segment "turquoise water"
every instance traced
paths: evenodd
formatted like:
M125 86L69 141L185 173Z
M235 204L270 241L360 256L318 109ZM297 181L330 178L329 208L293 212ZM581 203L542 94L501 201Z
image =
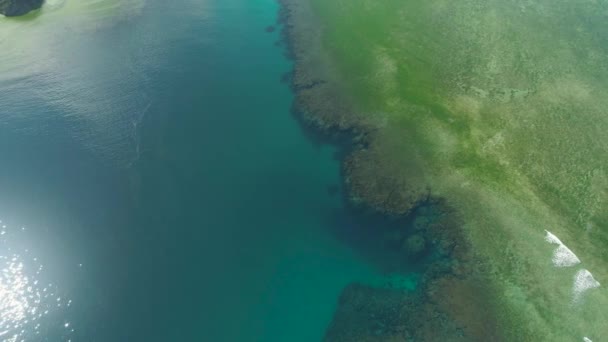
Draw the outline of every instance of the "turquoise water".
M320 341L333 313L341 289L352 281L379 282L380 274L335 231L344 212L341 196L327 190L341 184L335 148L309 141L290 112L293 97L287 84L280 81L293 65L285 58L279 32L267 33L265 27L276 23L279 5L274 0L124 1L103 0L75 2L49 1L38 17L15 21L0 19L0 41L7 46L0 54L0 214L8 233L0 246L3 257L17 253L25 262L24 279L50 285L53 293L30 305L49 308L49 314L39 317L40 327L31 322L35 314L27 310L0 325L7 328L7 334L38 342L41 336L53 341ZM9 328L16 321L23 329Z

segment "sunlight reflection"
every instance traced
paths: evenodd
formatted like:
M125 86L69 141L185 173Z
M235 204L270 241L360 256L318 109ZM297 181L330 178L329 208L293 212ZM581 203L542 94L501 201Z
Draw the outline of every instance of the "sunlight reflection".
M12 236L26 229L22 228L12 233L8 230L6 225L2 225L0 233L0 340L10 342L22 342L40 340L42 336L41 332L44 326L46 332L50 323L44 318L50 314L71 305L71 300L66 300L58 295L55 286L50 283L43 284L40 279L45 267L39 262L37 257L31 256L29 249L15 250L11 247ZM66 337L73 331L69 322L62 321L62 327L66 332L60 334Z

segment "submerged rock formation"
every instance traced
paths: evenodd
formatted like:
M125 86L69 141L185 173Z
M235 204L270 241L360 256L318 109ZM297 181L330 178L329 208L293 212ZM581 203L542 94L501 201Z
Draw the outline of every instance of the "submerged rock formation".
M323 25L313 13L308 1L282 0L282 19L290 56L295 62L291 83L296 93L296 107L303 122L328 135L349 132L353 138L350 153L342 159L344 182L351 206L383 215L399 223L376 228L376 234L366 234L366 246L356 246L358 250L367 255L366 249L383 250L382 264L376 264L376 257L370 257L379 268L388 273L399 272L403 265L418 264L421 277L415 292L398 287L352 283L342 291L334 317L324 336L324 342L438 341L503 340L507 333L499 326L492 290L478 284L486 284L483 262L470 247L463 230L463 223L458 214L440 198L434 197L424 178L420 158L406 146L395 146L395 150L411 157L404 163L394 163L382 156L386 153L377 142L377 133L385 127L370 120L355 109L349 96L340 86L340 78L321 42ZM408 175L399 178L395 174Z
M493 309L498 296L485 286L484 264L475 257L475 253L462 234L462 224L455 213L439 201L418 206L412 213L414 220L401 226L397 225L380 235L386 243L386 249L397 248L406 260L416 260L422 273L416 290L379 284L372 286L356 283L350 284L342 291L334 317L325 335L324 342L344 342L357 341L378 342L391 341L395 342L418 341L503 341L507 332L501 330L497 314Z
M457 338L427 337L410 328L422 322L450 321L446 336L463 336L466 341L558 341L595 340L608 334L607 319L608 294L597 287L603 282L597 270L606 263L608 186L607 158L608 102L604 95L608 87L605 11L600 2L467 0L368 1L281 0L285 36L294 65L291 82L296 94L296 107L302 122L330 135L346 131L354 136L343 161L344 188L352 205L394 217L409 217L427 200L440 197L450 205L461 224L442 231L460 231L461 240L471 247L469 254L448 253L451 264L436 261L430 265L416 301L380 289L356 287L347 288L326 341L443 341ZM386 232L385 250L400 252L395 258L427 262L439 248L449 251L449 238L437 242L436 232L423 229ZM400 314L398 322L386 315L374 326L378 314L395 311ZM420 302L419 319L403 304ZM563 238L568 247L555 237L546 244L546 228ZM589 289L587 300L571 300L582 288ZM594 269L575 275L577 264L593 265Z
M45 0L0 0L0 14L4 15L8 17L21 16L26 14L41 7L44 1Z

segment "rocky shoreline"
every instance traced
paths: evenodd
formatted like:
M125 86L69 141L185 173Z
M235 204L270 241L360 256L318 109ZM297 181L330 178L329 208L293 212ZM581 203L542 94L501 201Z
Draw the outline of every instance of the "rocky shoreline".
M307 0L279 0L281 5L280 20L289 57L295 62L290 81L296 97L295 106L300 122L324 136L348 136L348 153L342 157L342 171L348 205L394 218L404 223L389 230L378 231L378 238L389 249L400 249L403 258L418 258L422 255L433 255L425 260L422 279L416 291L408 293L401 290L352 284L345 288L341 296L334 318L327 331L325 341L340 342L361 341L502 340L495 312L491 310L492 291L477 284L483 284L483 263L476 259L462 231L459 216L445 200L434 197L423 180L414 184L404 184L390 176L394 166L379 161L374 143L376 125L357 112L328 55L324 50L322 40L323 28Z
M21 16L26 14L34 10L41 8L45 0L0 0L0 14L8 17L12 17Z

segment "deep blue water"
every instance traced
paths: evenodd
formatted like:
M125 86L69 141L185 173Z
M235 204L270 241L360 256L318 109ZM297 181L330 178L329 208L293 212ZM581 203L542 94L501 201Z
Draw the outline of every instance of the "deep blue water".
M281 79L292 67L285 57L278 30L268 34L264 28L277 22L278 6L275 0L123 1L100 0L77 5L49 1L48 10L33 20L0 22L0 39L10 47L0 53L0 132L0 216L8 234L0 236L2 256L20 255L29 283L50 284L51 293L37 302L17 296L12 306L24 312L0 324L27 341L68 341L320 341L333 313L340 290L351 281L374 281L378 274L335 234L336 214L343 212L341 196L327 189L341 184L334 148L308 141L290 111L294 95ZM49 313L38 318L39 327L30 320L37 315L23 308L19 301L50 308ZM11 306L0 302L0 311ZM11 323L19 323L20 329L10 328Z

